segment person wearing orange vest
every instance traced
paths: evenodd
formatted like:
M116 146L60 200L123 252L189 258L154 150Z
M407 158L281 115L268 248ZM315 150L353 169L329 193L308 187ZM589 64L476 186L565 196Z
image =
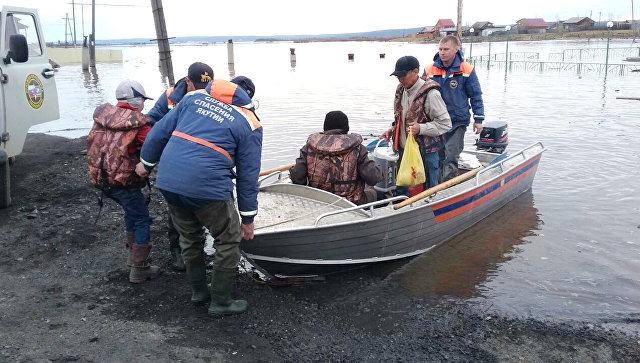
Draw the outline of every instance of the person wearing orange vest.
M208 313L215 316L244 313L248 305L245 300L231 299L231 290L240 258L240 241L254 239L254 218L258 212L258 178L260 170L262 142L262 127L255 113L251 98L241 86L226 80L214 79L203 89L187 93L177 106L157 123L149 133L140 153L140 162L135 169L139 176L145 176L159 163L156 185L167 201L172 220L180 235L180 244L192 292L191 301L195 304L202 304L210 300ZM215 253L210 288L207 287L203 227L207 228L214 238Z
M442 164L442 181L448 180L458 175L458 160L464 146L464 135L470 122L471 114L468 109L472 108L473 114L473 129L477 135L482 131L482 123L485 119L481 87L474 68L471 64L465 62L460 47L460 42L457 37L449 35L442 38L439 43L439 52L433 57L434 63L425 68L422 78L432 80L438 83L441 87L440 91L446 105L452 124L452 128L445 136L445 145L444 152L439 153Z
M195 62L188 67L188 75L178 81L174 87L171 87L161 94L151 110L147 113L147 117L151 120L149 124L153 125L159 121L178 104L187 93L200 89L204 89L213 76L213 69L205 63ZM174 270L179 271L187 270L182 257L179 241L179 234L174 225L168 213L167 222L167 234L169 241L169 246L171 257L171 265Z
M301 149L295 164L290 170L290 179L295 184L307 185L336 194L358 205L377 201L377 192L372 186L382 179L382 172L373 160L369 159L367 150L360 135L356 133L348 133L349 125L347 115L340 111L332 111L326 114L322 132L311 134L308 138L307 142Z
M394 72L389 76L397 76L399 83L396 89L394 103L394 121L391 128L383 133L380 137L386 140L393 139L393 149L402 155L409 131L414 135L419 146L427 178L424 187L428 188L439 184L439 152L444 144L443 136L451 127L451 121L445 105L440 93L438 84L432 81L422 79L418 76L420 67L417 59L412 56L404 56L397 60ZM399 194L407 194L404 187L396 189Z

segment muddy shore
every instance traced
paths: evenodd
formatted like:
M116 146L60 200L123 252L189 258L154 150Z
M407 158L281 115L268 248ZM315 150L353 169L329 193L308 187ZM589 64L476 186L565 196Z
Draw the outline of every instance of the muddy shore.
M249 312L238 316L212 320L207 314L206 307L191 306L185 274L169 270L168 243L165 236L166 208L158 192L151 193L153 258L164 270L162 277L140 285L129 284L121 211L114 202L106 202L100 218L94 223L98 211L96 192L86 181L85 139L67 139L39 134L29 134L23 153L16 158L11 177L13 206L0 211L0 362L113 362L117 361L166 362L382 362L471 361L494 362L640 362L640 336L586 322L552 322L489 314L462 300L435 298L417 298L406 295L395 283L393 277L365 269L328 277L325 281L290 287L272 287L258 283L247 274L239 276L234 295L246 298L250 304Z

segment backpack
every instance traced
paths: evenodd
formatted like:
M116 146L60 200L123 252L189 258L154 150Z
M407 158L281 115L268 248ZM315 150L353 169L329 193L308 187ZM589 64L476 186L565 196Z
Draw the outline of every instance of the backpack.
M114 186L134 188L143 188L146 182L135 173L135 167L139 160L139 154L129 154L129 148L133 147L139 128L149 123L149 119L139 112L124 108L117 107L107 103L100 106L93 112L94 124L87 138L87 153L90 182L99 189L108 190Z

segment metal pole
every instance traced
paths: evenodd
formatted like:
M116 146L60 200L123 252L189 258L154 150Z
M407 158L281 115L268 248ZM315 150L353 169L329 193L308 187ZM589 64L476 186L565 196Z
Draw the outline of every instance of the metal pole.
M91 34L89 38L89 58L90 67L95 68L96 63L95 44L95 0L92 0L92 30Z
M606 48L606 52L605 69L605 75L607 74L608 70L609 51L610 41L611 35L611 31L609 28L608 33L607 44Z
M159 64L161 73L163 77L168 77L168 82L171 87L175 85L172 62L171 55L166 27L165 19L161 0L151 0L152 10L155 24L157 41L159 50Z

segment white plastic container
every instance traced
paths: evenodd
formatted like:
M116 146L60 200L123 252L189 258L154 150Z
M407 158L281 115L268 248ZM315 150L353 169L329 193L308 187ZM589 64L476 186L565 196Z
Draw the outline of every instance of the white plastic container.
M374 189L381 192L388 192L396 189L396 180L398 165L399 154L393 151L392 145L380 147L381 139L376 145L373 152L373 159L383 173L383 179L374 186Z

